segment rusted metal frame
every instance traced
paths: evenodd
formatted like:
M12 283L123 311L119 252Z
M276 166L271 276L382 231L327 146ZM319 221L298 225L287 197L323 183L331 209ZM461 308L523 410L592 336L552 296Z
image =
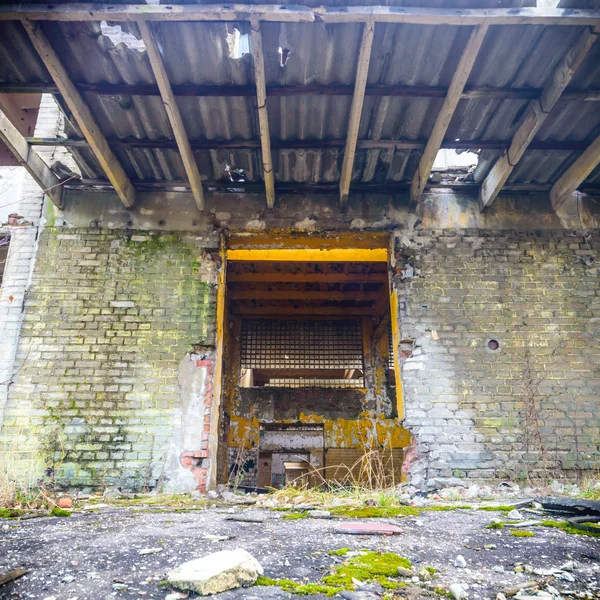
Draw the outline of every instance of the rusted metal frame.
M598 38L599 29L586 28L569 51L555 68L543 90L541 97L530 102L508 149L501 158L497 160L483 182L479 194L480 207L482 211L490 206L503 188L514 168L518 163L552 110L585 57Z
M4 142L10 151L57 207L63 208L61 181L44 162L37 152L29 145L25 139L4 113L0 110L0 140Z
M271 149L324 149L345 147L346 139L300 140L271 140ZM248 150L260 148L260 140L194 140L189 143L194 151L205 150L231 149ZM427 142L418 140L381 140L359 139L357 143L357 149L381 149L418 150L424 148ZM142 148L167 149L177 149L177 141L168 139L131 139L107 138L111 146L129 149ZM452 140L447 140L441 143L441 148L470 150L471 149L507 149L511 142L488 140L462 140L457 142ZM580 141L544 140L546 141L533 141L527 149L531 150L560 151L584 151L590 142ZM25 137L26 141L31 145L46 146L80 147L85 148L89 146L85 139L53 137L47 138Z
M440 149L446 133L459 102L464 88L478 55L488 29L488 25L484 23L474 28L453 75L445 98L412 181L411 190L411 202L414 206L419 203L421 196L426 185L437 154Z
M135 200L135 190L128 176L110 148L106 139L89 108L70 78L69 74L57 55L48 39L38 24L24 19L22 24L39 56L59 89L68 107L101 166L108 177L124 205L128 208L133 207Z
M171 87L168 75L160 53L159 48L149 23L142 20L138 24L154 76L158 86L164 107L168 117L185 170L199 212L204 212L204 198L201 178L185 128L181 114Z
M257 88L253 85L202 85L184 84L171 86L173 93L177 97L255 97ZM352 96L354 86L337 84L325 85L312 84L306 85L274 85L266 85L267 96L276 97L310 96L315 95L338 96ZM76 82L75 85L81 93L103 95L160 96L159 86L153 84L97 83ZM434 86L412 86L375 84L365 86L365 96L386 97L443 98L447 95L447 88ZM530 100L541 97L542 89L534 88L503 88L480 86L466 86L460 99ZM0 86L0 93L50 93L59 94L56 84L33 82L9 83L3 82ZM561 101L600 101L600 89L578 90L569 88L561 97Z
M550 192L550 196L553 208L556 210L561 207L564 203L579 187L590 174L600 163L600 137L599 135L567 170L553 186Z
M259 19L252 19L250 23L250 34L252 43L251 52L253 60L256 89L256 95L259 124L261 148L263 175L266 196L267 206L270 210L274 207L275 197L274 172L271 149L271 142L268 115L264 57L261 27Z
M186 4L160 5L69 3L47 4L23 4L0 5L0 20L18 20L22 19L52 21L136 21L140 19L166 21L246 21L254 19L277 22L300 22L351 23L366 22L405 23L427 25L475 26L487 21L490 25L597 25L600 21L600 11L593 9L500 8L496 9L452 9L417 7L355 6L317 7L272 5L216 4L210 5Z
M340 206L342 211L346 210L347 206L354 162L357 146L358 136L364 100L375 26L371 21L364 24L359 52L354 89L350 112L346 142L340 180Z

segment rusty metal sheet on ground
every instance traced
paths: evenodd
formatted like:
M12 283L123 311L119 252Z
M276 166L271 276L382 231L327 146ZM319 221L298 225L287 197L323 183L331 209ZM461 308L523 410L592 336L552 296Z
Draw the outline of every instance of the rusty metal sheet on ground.
M394 525L375 523L341 523L334 532L342 534L359 535L396 535L402 533L402 529Z

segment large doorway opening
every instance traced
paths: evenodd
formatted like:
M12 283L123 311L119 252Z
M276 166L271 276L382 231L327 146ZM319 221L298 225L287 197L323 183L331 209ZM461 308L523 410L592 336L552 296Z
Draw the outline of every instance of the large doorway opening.
M400 422L398 385L395 367L388 269L388 238L382 235L362 242L364 247L331 247L331 240L306 240L306 248L296 236L293 248L273 240L274 247L237 246L227 251L222 396L220 420L219 481L246 488L280 487L294 481L306 486L354 477L361 457L378 451L389 464L389 482L400 482L403 453L411 438Z

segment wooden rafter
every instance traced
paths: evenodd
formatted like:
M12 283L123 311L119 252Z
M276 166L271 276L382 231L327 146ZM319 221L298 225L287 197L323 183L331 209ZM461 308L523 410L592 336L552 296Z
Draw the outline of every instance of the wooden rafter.
M62 187L59 179L44 162L37 152L31 148L25 139L4 113L0 110L0 138L6 145L10 151L57 207L62 209Z
M198 210L202 212L204 208L204 199L201 178L176 100L172 90L167 72L165 67L155 38L149 24L144 21L139 21L138 25L160 93L176 142Z
M256 89L257 106L259 121L261 148L264 180L267 204L268 208L274 208L275 196L274 175L271 148L270 132L268 116L266 89L265 69L261 27L259 20L252 20L250 24L252 47L252 52Z
M379 292L343 291L318 291L296 290L283 291L279 290L274 291L264 290L240 290L234 287L229 292L229 298L232 300L258 300L262 301L295 300L308 302L317 301L342 301L346 300L359 301L376 301L380 299L383 293Z
M347 206L352 174L364 99L374 33L374 22L365 22L359 52L354 89L350 112L344 156L340 180L340 204L343 211Z
M508 149L504 154L494 165L483 182L479 194L480 206L482 210L491 205L507 181L510 175L562 94L590 49L598 38L598 31L586 28L574 45L554 70L543 90L541 97L530 102Z
M567 170L554 185L550 192L550 196L553 208L556 210L574 193L593 170L600 164L600 135L590 145Z
M183 84L171 86L173 93L176 97L255 97L257 88L253 84L237 85L205 85ZM274 84L266 86L267 96L276 97L310 96L314 95L335 96L349 96L353 95L354 85L330 84L285 85ZM160 91L156 84L100 83L75 82L75 86L81 93L113 96L117 95L160 96ZM448 88L435 86L416 86L373 84L365 87L365 96L386 97L445 98L448 92ZM541 96L542 90L537 88L508 88L480 86L466 86L461 95L462 99L530 100ZM58 87L54 83L34 82L0 82L0 94L45 93L60 94ZM567 89L561 97L561 101L600 101L600 90L594 88L586 90Z
M347 317L352 316L362 317L371 313L376 314L374 308L364 307L324 306L316 304L295 305L291 303L285 306L276 306L272 305L264 306L253 306L236 301L231 303L231 313L238 315L259 316L257 315L280 316L284 316L289 317L299 315L322 315Z
M357 282L362 283L385 283L387 280L387 273L353 274L329 273L300 273L296 274L290 273L279 273L273 272L257 273L247 272L245 273L230 273L228 277L228 281L234 283L353 283Z
M268 5L177 4L163 5L68 3L37 4L20 3L0 6L0 20L18 20L22 19L52 21L136 21L140 19L166 21L245 21L254 19L277 22L313 22L318 20L328 23L340 23L373 22L468 26L478 25L485 22L491 25L598 25L600 21L600 11L593 9L506 8L502 9L456 9L374 6L352 6L320 7Z
M437 118L415 174L412 181L411 190L411 202L416 205L420 199L427 182L437 154L440 149L446 133L459 102L463 91L485 37L488 28L488 24L482 24L473 29L473 30L454 73L443 104Z
M424 149L427 141L402 139L381 140L377 139L359 139L357 143L357 149L382 149L415 150ZM271 139L271 149L309 149L336 148L345 147L346 139L310 140L275 140ZM189 142L193 150L245 149L260 149L260 140L196 140ZM111 146L130 149L139 148L177 149L177 142L172 140L106 138ZM560 151L584 151L590 143L586 141L552 140L534 141L528 146L529 150ZM465 150L484 149L507 149L511 142L490 140L462 140L458 141L446 140L441 143L441 148L461 149ZM46 138L26 137L27 142L32 145L42 146L89 147L86 139L56 137Z
M37 52L61 93L90 147L124 205L128 208L132 207L135 201L135 190L127 175L110 148L106 139L85 101L71 80L69 75L40 26L25 19L22 22Z

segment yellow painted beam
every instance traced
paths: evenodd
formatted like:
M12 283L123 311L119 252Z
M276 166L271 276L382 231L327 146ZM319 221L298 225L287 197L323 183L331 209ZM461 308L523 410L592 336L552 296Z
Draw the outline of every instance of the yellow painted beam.
M231 249L227 251L227 260L250 261L308 262L388 262L388 248L307 248L303 249L291 248L278 248L276 249Z
M400 341L400 337L398 319L398 300L397 293L395 290L390 297L391 327L392 326L393 353L394 369L396 384L396 395L398 419L403 420L404 418L404 402L403 391L399 361L398 357L398 353Z

